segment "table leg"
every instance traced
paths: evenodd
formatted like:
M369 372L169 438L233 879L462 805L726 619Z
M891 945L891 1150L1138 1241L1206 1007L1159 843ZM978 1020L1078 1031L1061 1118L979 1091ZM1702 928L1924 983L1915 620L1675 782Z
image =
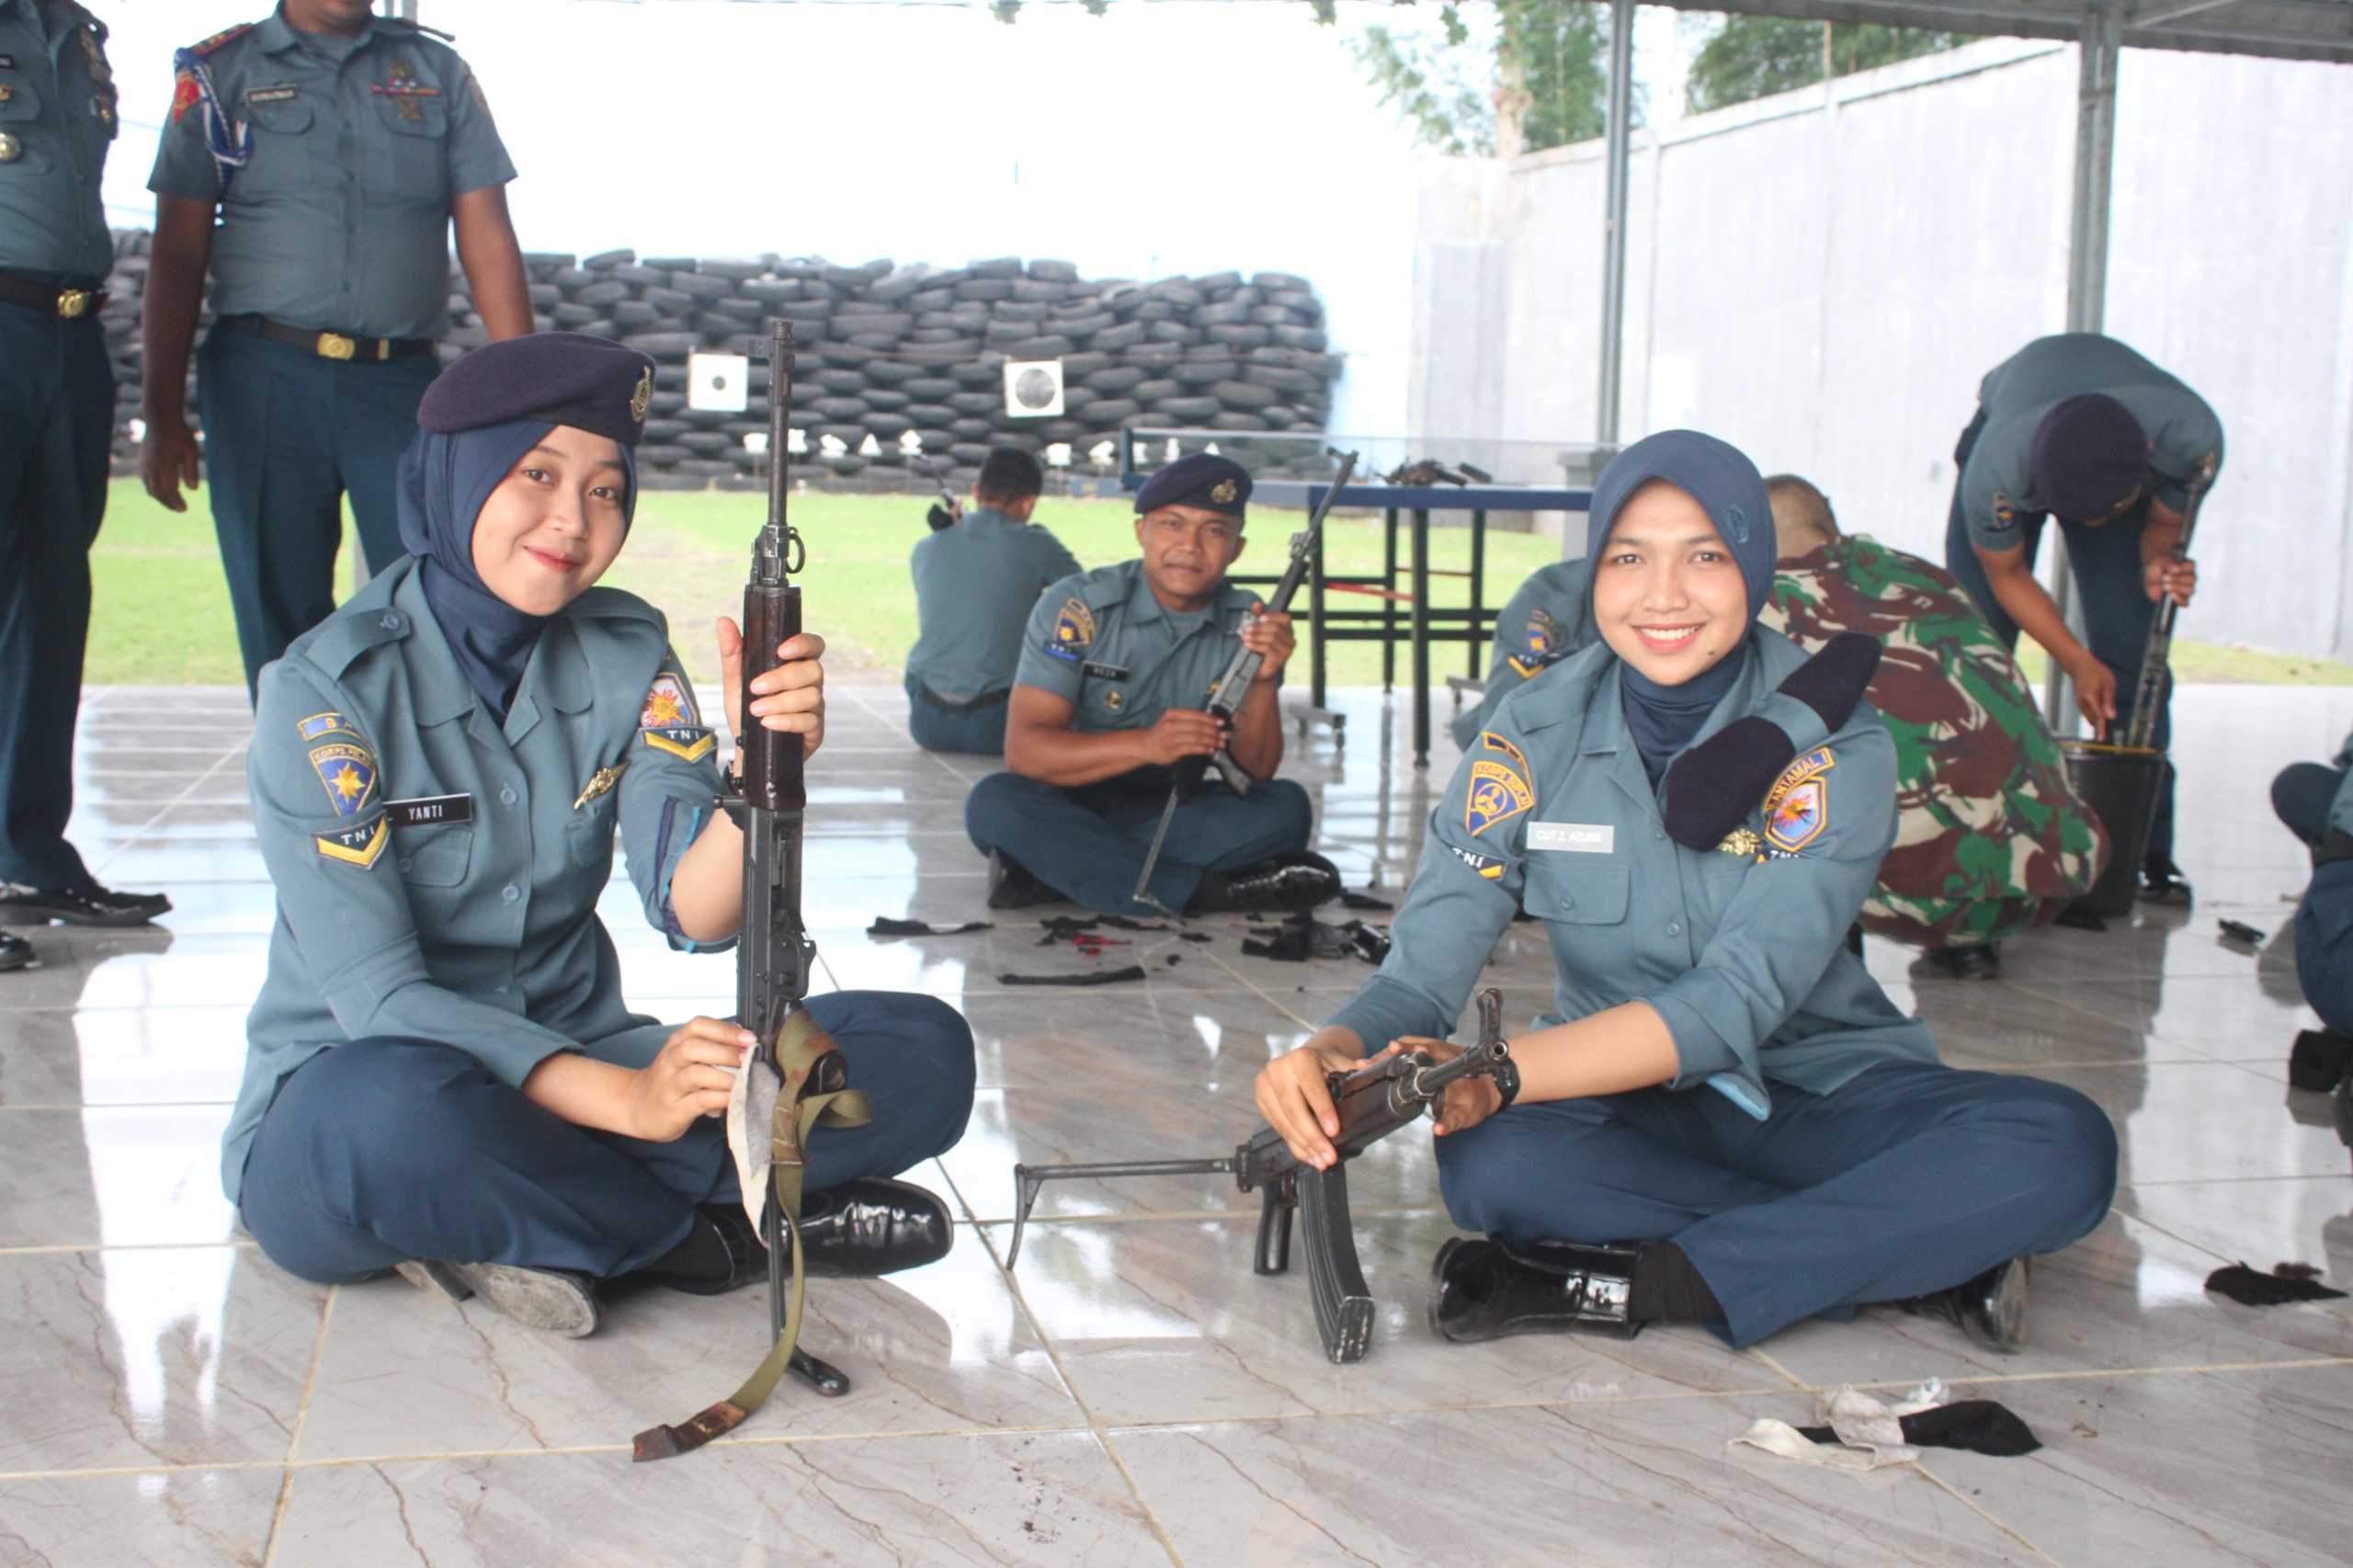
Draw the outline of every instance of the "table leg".
M1416 507L1412 514L1412 588L1413 596L1411 663L1413 681L1415 767L1427 768L1430 740L1429 687L1428 511Z
M1385 597L1381 602L1382 630L1382 684L1384 696L1394 689L1394 643L1397 633L1395 600ZM1391 506L1385 513L1383 588L1393 594L1397 585L1397 552L1398 510Z
M1483 671L1483 539L1486 524L1486 512L1482 508L1472 513L1467 675L1473 679L1479 678Z

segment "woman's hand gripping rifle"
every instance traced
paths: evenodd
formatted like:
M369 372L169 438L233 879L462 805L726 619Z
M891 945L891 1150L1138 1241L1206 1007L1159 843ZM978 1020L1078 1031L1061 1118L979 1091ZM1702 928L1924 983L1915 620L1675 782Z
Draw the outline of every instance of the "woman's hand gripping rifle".
M1254 1271L1264 1276L1288 1272L1293 1210L1302 1219L1311 1290L1323 1347L1333 1363L1352 1364L1367 1355L1375 1308L1355 1249L1346 1179L1347 1161L1427 1113L1436 1119L1447 1086L1459 1080L1493 1074L1510 1054L1501 1031L1501 994L1491 987L1476 997L1481 1033L1475 1044L1444 1064L1417 1051L1381 1057L1350 1073L1330 1074L1327 1081L1341 1127L1334 1142L1341 1162L1321 1171L1298 1162L1276 1130L1265 1125L1225 1158L1015 1167L1017 1212L1006 1260L1008 1270L1017 1261L1024 1226L1046 1180L1230 1173L1241 1192L1259 1191L1262 1204Z
M847 1063L838 1047L803 1007L814 950L801 921L800 893L806 793L801 735L767 729L748 712L756 679L778 666L778 649L801 630L801 590L788 580L804 565L801 540L788 521L788 423L793 347L790 324L774 324L770 358L770 483L768 517L756 541L745 598L741 688L745 710L733 715L740 755L740 793L725 788L719 803L744 832L744 928L738 952L738 1019L758 1040L746 1056L728 1108L728 1131L747 1211L767 1251L772 1349L743 1387L680 1426L658 1426L636 1435L633 1458L641 1462L688 1452L731 1430L760 1407L787 1369L829 1397L848 1392L848 1381L839 1370L798 1348L806 1279L798 1227L809 1132L819 1124L858 1125L870 1119L864 1094L847 1088ZM787 1244L790 1258L788 1306Z

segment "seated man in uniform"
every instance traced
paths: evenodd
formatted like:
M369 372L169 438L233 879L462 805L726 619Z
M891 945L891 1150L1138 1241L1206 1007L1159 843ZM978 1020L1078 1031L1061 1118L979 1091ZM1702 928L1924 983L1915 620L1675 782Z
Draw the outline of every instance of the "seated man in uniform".
M1044 471L1036 457L1017 448L1000 447L988 454L973 487L974 506L915 543L911 562L921 630L905 667L910 733L919 745L933 751L995 755L1004 750L1007 699L1014 682L1025 627L1042 589L1080 571L1079 563L1051 532L1029 520L1043 489ZM949 514L935 507L935 519Z
M1454 720L1449 728L1460 748L1468 751L1506 694L1542 670L1573 656L1595 641L1586 609L1587 561L1581 557L1560 561L1539 569L1517 590L1495 619L1492 656L1482 701Z
M1881 641L1883 654L1867 692L1895 744L1898 813L1895 838L1860 915L1865 930L1916 947L1958 978L1996 974L2000 941L2050 921L2091 886L2109 854L2106 831L2068 786L2058 746L2006 649L1948 572L1863 536L1842 535L1827 498L1804 479L1783 474L1767 481L1780 554L1774 594L1759 620L1812 652L1848 631Z
M716 746L655 608L597 582L623 547L637 494L633 459L654 376L645 355L598 337L552 332L488 345L452 365L425 392L400 488L403 556L262 671L249 770L255 828L278 898L266 983L250 1017L247 1068L223 1141L223 1187L264 1253L290 1274L326 1284L400 1272L421 1288L484 1301L525 1324L575 1337L594 1331L609 1284L718 1294L762 1277L767 1256L746 1214L721 1121L751 1034L707 1016L672 1026L627 1008L616 949L597 912L619 840L646 919L681 951L731 947L744 921L743 834L722 810ZM808 1000L808 1018L837 1042L873 1119L810 1133L801 1233L811 1274L875 1274L937 1260L953 1243L951 1218L936 1195L891 1178L955 1144L968 1116L974 1074L971 1031L950 1006L926 995L839 991ZM735 690L740 633L719 622L727 709L817 748L823 734L822 639L801 634L780 645L780 667Z
M1961 1072L1940 1064L1927 1026L1897 1008L1844 942L1894 834L1896 767L1889 732L1860 695L1870 670L1867 641L1845 638L1812 657L1755 619L1772 592L1775 540L1762 478L1743 453L1698 432L1670 430L1629 446L1599 476L1589 521L1590 617L1602 641L1507 697L1457 771L1435 813L1383 967L1305 1044L1261 1071L1256 1104L1300 1160L1329 1169L1336 1124L1324 1076L1401 1045L1450 1058L1449 1031L1520 905L1547 927L1557 970L1553 1008L1512 1042L1504 1072L1451 1085L1435 1131L1442 1195L1456 1223L1483 1236L1448 1240L1433 1266L1429 1321L1449 1340L1665 1321L1696 1322L1744 1347L1808 1316L1847 1317L1861 1303L1904 1300L2004 1348L2021 1339L2027 1255L2065 1247L2101 1222L2113 1194L2118 1142L2105 1113L2077 1090L2019 1074Z
M2349 734L2331 764L2292 763L2276 778L2270 790L2276 813L2311 850L2313 873L2296 913L2296 972L2305 998L2331 1034L2353 1038L2353 734Z
M968 796L965 823L973 845L990 857L990 907L1015 908L1063 897L1105 913L1154 914L1133 895L1179 763L1210 757L1222 747L1254 783L1245 796L1211 772L1171 819L1149 891L1167 911L1305 910L1339 894L1337 870L1305 848L1313 828L1310 799L1300 784L1273 778L1284 753L1277 690L1294 642L1289 615L1260 614L1256 597L1224 579L1242 549L1250 475L1228 458L1195 452L1156 472L1137 494L1135 528L1142 558L1068 577L1047 590L1031 615L1009 709L1005 770L980 780ZM1265 658L1229 731L1200 707L1242 644Z

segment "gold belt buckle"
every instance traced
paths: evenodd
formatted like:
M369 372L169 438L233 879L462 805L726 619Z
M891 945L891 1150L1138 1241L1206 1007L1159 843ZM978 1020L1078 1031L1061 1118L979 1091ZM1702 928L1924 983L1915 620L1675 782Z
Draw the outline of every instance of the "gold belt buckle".
M61 289L56 298L55 312L60 318L69 320L77 319L85 314L94 297L94 290L69 289Z
M319 357L342 361L353 359L357 347L356 340L350 336L332 332L322 332L317 336L315 350Z

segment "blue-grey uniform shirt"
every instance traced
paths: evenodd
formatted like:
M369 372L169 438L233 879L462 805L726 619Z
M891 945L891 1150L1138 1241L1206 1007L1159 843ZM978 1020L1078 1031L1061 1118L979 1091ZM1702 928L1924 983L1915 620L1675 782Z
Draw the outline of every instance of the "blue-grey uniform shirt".
M1773 1082L1825 1094L1879 1061L1936 1061L1927 1025L1899 1011L1844 944L1895 829L1894 749L1877 710L1865 701L1831 734L1810 709L1774 689L1807 655L1777 631L1753 630L1749 665L1696 740L1750 712L1765 714L1800 743L1798 758L1722 848L1689 851L1665 836L1657 800L1622 718L1620 660L1598 644L1513 691L1461 763L1435 814L1383 966L1330 1021L1354 1029L1370 1051L1405 1034L1442 1038L1454 1027L1497 940L1519 907L1544 923L1557 962L1555 1014L1542 1022L1581 1018L1634 999L1650 1003L1670 1028L1679 1060L1674 1089L1710 1084L1760 1119L1768 1114Z
M2120 342L2097 333L2070 333L2040 337L1986 374L1980 386L1980 406L1985 420L1961 476L1961 503L1972 543L1990 551L2020 547L2026 520L2049 509L2035 494L2029 460L2032 436L2053 404L2068 397L2098 392L2114 398L2131 413L2153 442L2148 467L2157 500L2177 512L2186 504L2186 482L2207 453L2223 458L2223 431L2212 408L2184 383Z
M517 1086L544 1057L567 1049L634 1068L651 1061L670 1029L624 1006L615 949L595 909L609 878L617 829L648 920L688 949L669 907L669 882L684 852L710 817L719 783L712 732L702 723L659 611L620 590L592 588L551 619L528 665L503 731L481 706L423 597L415 562L404 558L262 671L248 772L256 832L278 898L267 980L248 1019L249 1054L237 1104L224 1136L223 1187L234 1202L251 1141L282 1079L320 1051L358 1038L396 1035L448 1042L473 1053L499 1080Z
M112 271L112 245L101 198L102 165L118 128L116 92L104 48L106 27L72 0L0 0L0 268L35 276L39 280L91 285Z
M1482 701L1452 721L1450 728L1458 745L1467 751L1506 695L1546 667L1560 663L1599 639L1592 628L1588 597L1588 561L1583 557L1553 562L1538 570L1516 591L1495 619L1491 664Z
M184 70L148 187L160 194L221 202L210 262L211 308L220 315L260 314L297 328L394 338L438 338L447 328L450 209L454 196L512 180L515 173L470 67L453 50L405 22L375 17L357 41L306 36L275 15L200 49L222 111L250 129L250 160L224 173L207 144L204 110Z
M1080 733L1148 728L1171 708L1201 709L1239 647L1238 630L1258 596L1232 583L1222 584L1210 608L1195 616L1175 616L1157 602L1138 559L1069 576L1047 588L1029 618L1016 683L1047 690L1074 703L1071 728Z
M980 505L947 528L931 533L915 545L911 564L919 618L919 635L907 661L907 673L937 696L962 699L1006 692L1014 683L1027 624L1043 589L1082 570L1077 561L1054 535L1040 525L1016 522L995 507Z

